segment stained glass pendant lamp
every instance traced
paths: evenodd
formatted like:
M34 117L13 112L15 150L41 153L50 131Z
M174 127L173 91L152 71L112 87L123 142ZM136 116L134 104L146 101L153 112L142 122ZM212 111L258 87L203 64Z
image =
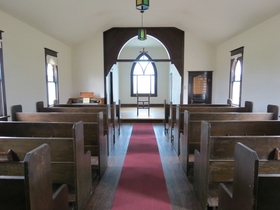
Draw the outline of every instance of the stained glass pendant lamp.
M146 30L147 29L142 28L138 29L138 40L143 41L147 39L147 35Z
M149 6L149 0L136 0L136 9L143 11L148 10Z
M138 29L138 40L143 41L147 39L147 32L145 28L143 28L143 17L144 11L148 9L149 7L149 0L136 0L136 7L139 11L140 9L141 15L141 28Z

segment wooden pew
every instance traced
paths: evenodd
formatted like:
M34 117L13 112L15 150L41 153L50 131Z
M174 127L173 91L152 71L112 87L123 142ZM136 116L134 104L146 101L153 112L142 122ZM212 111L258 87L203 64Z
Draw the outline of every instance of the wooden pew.
M0 147L2 151L8 150L12 144L17 153L19 160L23 159L26 152L44 143L48 144L51 148L51 159L53 183L64 183L68 185L69 191L69 202L74 205L74 209L82 209L92 194L92 182L91 159L90 151L84 152L84 140L83 136L84 132L83 122L74 123L32 123L21 122L23 123L16 122L17 126L13 126L13 122L1 122L0 125L7 125L10 123L10 127L6 126L6 130L0 129L3 134L0 138ZM43 135L48 132L55 136L59 133L72 133L72 137L50 137L50 135ZM8 135L4 132L11 133L14 131L19 136L24 136L22 137L7 137ZM18 124L29 125L25 127L19 127ZM1 170L6 170L1 164ZM34 137L30 137L31 133L35 134ZM35 137L37 135L40 137Z
M115 144L116 136L120 134L119 121L118 116L117 118L116 112L117 108L115 102L112 106L108 105L100 105L92 106L94 105L89 106L85 105L79 105L59 104L54 107L44 107L44 102L40 101L36 103L36 108L37 112L61 112L82 113L96 113L103 112L104 116L104 127L105 133L108 137L111 140L107 140L110 142L112 140Z
M278 210L280 205L280 196L279 192L280 186L279 160L265 160L257 154L257 152L248 147L241 143L237 143L235 147L234 160L234 166L233 185L232 190L228 188L224 183L220 184L219 193L219 197L218 208L222 210L250 209L261 210ZM262 146L263 150L266 148ZM277 170L276 172L275 167Z
M253 112L253 102L247 101L245 101L245 106L243 107L223 106L216 105L208 106L193 106L189 107L185 106L178 105L180 106L172 106L170 109L170 115L168 125L169 123L169 130L168 132L169 138L172 142L174 137L172 131L173 133L174 126L176 123L176 115L179 119L181 113L185 112L184 111L184 110L188 110L190 112Z
M12 121L7 122L0 122L0 136L13 136L26 137L30 136L37 137L65 137L69 138L73 137L72 127L74 123L70 122L34 122ZM91 151L91 163L92 169L97 170L99 178L100 180L104 174L106 170L108 165L107 146L107 141L106 136L103 136L102 117L102 113L99 113L98 116L99 123L83 123L84 152Z
M175 109L176 105L171 102L168 104L165 99L164 102L164 119L163 121L165 133L166 135L168 134L169 126L169 122L170 114L174 116L175 118L176 111ZM178 104L182 107L187 107L185 108L192 107L231 107L232 105L232 101L229 99L228 99L226 104ZM171 118L173 118L172 116Z
M99 145L102 146L105 144L102 140L104 135L104 127L100 127L104 125L103 121L104 117L100 117L104 114L96 113L91 113L59 112L22 112L22 105L13 105L12 108L12 117L13 121L41 122L74 122L83 121L85 126L85 134L84 132L86 150L88 149L92 152L93 156L96 156L96 153L99 153L99 151L103 151L105 149L103 147L96 150L98 148L94 147L92 151L91 146L100 143ZM112 131L112 125L105 133L108 134L104 136L107 138L107 144L106 142L107 147L106 151L108 155L111 150L113 146ZM96 124L92 130L88 130L86 124ZM101 137L101 130L103 130L103 133ZM103 155L103 153L100 153L100 156Z
M243 142L252 147L260 153L260 157L267 160L269 158L269 154L280 144L280 121L213 121L211 122L201 121L201 139L200 152L195 149L194 174L194 187L195 193L203 209L207 209L207 207L218 207L218 189L219 183L227 183L228 187L232 183L233 177L234 151L234 147L237 142ZM266 149L266 153L261 153L261 149L265 144ZM274 169L280 174L280 167Z
M11 209L22 210L69 210L68 197L68 188L66 184L59 185L55 188L53 188L52 181L52 176L51 159L50 148L47 144L43 144L28 152L27 152L23 160L19 161L0 161L0 208L7 210ZM17 156L17 150L12 149L12 155ZM11 143L9 148L15 148ZM2 170L7 168L7 171Z
M121 122L120 116L121 116L120 112L121 102L119 99L118 104L115 103L117 102L112 102L114 103L110 105L104 104L91 105L89 104L54 104L54 107L89 107L92 109L96 109L99 113L99 111L103 111L105 114L108 110L108 106L110 108L110 112L109 117L114 125L115 133L115 135L120 135L121 124L120 120ZM43 102L38 102L36 103L36 107L38 107L37 110L38 112L38 108L44 107L44 106ZM37 103L38 103L40 104L37 105Z
M242 120L249 121L272 120L278 120L278 106L274 105L267 105L267 112L192 112L184 111L184 115L177 119L174 129L174 136L175 136L173 144L174 149L180 157L180 161L183 168L186 173L189 171L189 167L193 164L193 155L195 149L199 150L200 146L200 134L201 126L200 122L203 120L207 121L220 120ZM179 131L180 133L180 139L179 136Z

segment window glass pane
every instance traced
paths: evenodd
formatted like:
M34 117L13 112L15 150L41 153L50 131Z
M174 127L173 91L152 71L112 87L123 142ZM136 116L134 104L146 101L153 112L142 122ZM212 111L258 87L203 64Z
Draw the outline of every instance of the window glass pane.
M146 69L145 74L148 75L154 75L154 70L153 66L149 61L149 63Z
M232 98L232 103L235 104L239 105L240 89L240 82L233 82Z
M151 87L150 85L151 89L150 92L151 94L155 94L155 76L151 76Z
M49 82L48 85L48 90L49 96L48 94L49 105L53 105L54 103L55 98L56 100L56 90L55 83L51 82Z
M148 76L138 76L138 93L142 94L146 93L150 93L150 77Z
M138 89L137 88L138 85L137 80L138 76L133 76L133 94L136 94Z
M48 63L47 69L47 73L48 81L54 81L54 76L53 65L49 64Z
M238 59L235 69L235 81L240 81L241 77L241 63Z
M142 68L139 62L137 62L134 69L134 75L142 75L143 73Z
M139 60L149 60L149 58L145 55L144 55L140 57Z

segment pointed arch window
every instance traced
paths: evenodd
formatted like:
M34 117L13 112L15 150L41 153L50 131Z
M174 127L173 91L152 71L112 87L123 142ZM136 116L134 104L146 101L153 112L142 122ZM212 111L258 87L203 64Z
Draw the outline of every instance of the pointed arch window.
M231 63L230 80L229 97L232 101L232 104L236 106L240 106L241 104L241 96L242 84L243 64L243 53L244 47L242 47L235 50L231 51Z
M45 52L46 70L46 75L47 95L47 102L48 106L52 106L54 105L54 101L58 101L56 102L59 103L59 96L58 77L58 69L57 52L54 51L49 49L45 48Z
M141 96L148 95L155 96L153 97L157 96L157 71L156 66L149 55L146 53L142 53L137 57L137 61L133 63L131 70L131 96L137 96L137 94Z

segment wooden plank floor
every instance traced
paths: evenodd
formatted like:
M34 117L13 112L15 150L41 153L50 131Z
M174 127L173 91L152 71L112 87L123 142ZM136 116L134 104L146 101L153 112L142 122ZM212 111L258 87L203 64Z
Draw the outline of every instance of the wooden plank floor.
M172 148L172 145L164 133L163 124L161 123L153 123L155 132L157 139L160 154L163 165L164 173L167 183L168 192L173 210L199 210L201 209L195 197L191 183L186 177L180 166L178 157ZM105 175L99 183L95 180L93 196L84 210L110 210L113 203L114 197L127 149L132 129L132 123L122 122L121 134L118 138L111 154L109 157L109 166L105 173ZM135 115L132 112L131 115Z
M149 120L163 120L164 118L164 107L151 107L150 110L150 115L148 115L148 110L146 109L139 109L139 113L137 117L137 108L135 107L121 107L121 117L123 121L130 120L144 120L142 119Z

